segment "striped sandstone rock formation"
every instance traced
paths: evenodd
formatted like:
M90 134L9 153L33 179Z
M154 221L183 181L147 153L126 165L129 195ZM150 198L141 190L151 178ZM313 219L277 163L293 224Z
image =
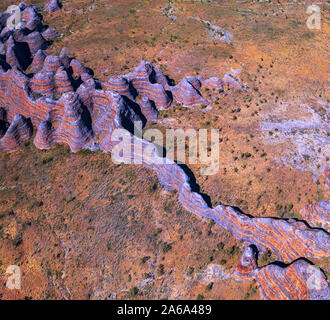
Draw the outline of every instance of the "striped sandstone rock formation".
M211 88L220 89L220 90L223 89L224 82L223 80L216 77L213 77L202 81L202 84L207 87Z
M14 67L21 68L21 66L16 56L15 50L15 46L13 45L8 48L6 54L6 61L10 66Z
M320 227L325 229L329 229L330 225L330 201L321 201L314 204L311 204L303 208L300 212L301 217L306 221L307 221L310 226L315 227Z
M76 77L80 77L82 74L87 73L88 73L87 69L77 60L76 59L72 59L70 63L70 67L72 68L73 74Z
M203 98L199 92L197 88L201 86L196 86L197 82L193 78L189 77L182 79L181 81L178 85L173 88L172 92L175 99L182 104L187 107L191 107L195 105L202 105L200 104L208 105L208 101Z
M36 6L32 6L24 5L20 7L21 11L21 19L23 23L23 26L31 31L33 31L42 26L42 17L38 12L38 10Z
M12 30L6 26L6 22L10 14L7 13L1 14L0 33L0 49L2 55L6 56L6 63L10 66L14 66L20 69L25 70L31 64L30 55L34 56L34 60L31 66L31 71L35 72L39 71L45 57L42 51L39 51L46 49L49 43L48 42L54 39L57 35L55 31L42 25L42 17L38 12L37 6L29 6L23 3L19 5L21 12L21 28ZM8 68L3 68L3 64L1 63L3 70Z
M238 90L242 90L242 86L240 84L235 78L232 74L228 73L226 73L222 80L224 85L227 85L229 89Z
M59 0L51 0L47 2L44 8L48 13L52 13L57 11L61 9L61 6L59 2L57 1Z
M55 73L60 66L61 66L60 60L61 59L57 56L50 55L46 57L44 61L43 70L44 72L48 72Z
M30 70L32 73L36 73L40 71L43 67L46 56L45 52L43 50L39 49L35 55L30 66Z
M8 150L12 150L18 147L22 142L30 139L32 135L32 132L31 125L27 119L23 116L18 114L16 115L15 115L11 124L7 130L5 134L0 140L0 151Z
M94 79L90 71L77 60L68 58L67 50L62 50L60 56L47 56L43 50L46 41L37 29L42 25L42 19L35 7L22 5L21 9L25 27L31 31L26 37L18 32L14 34L1 23L1 42L5 46L0 50L6 50L6 60L1 64L0 75L0 105L3 109L2 117L11 124L0 141L0 150L12 150L31 135L30 121L38 128L34 142L36 147L42 149L50 149L53 143L68 143L73 153L85 148L111 153L114 161L140 164L156 173L160 182L165 189L178 191L178 200L185 209L201 217L212 219L219 225L233 233L235 237L255 246L262 252L267 248L272 250L279 260L286 262L297 261L284 268L277 266L269 266L258 269L256 263L239 270L242 274L251 274L255 278L258 273L265 297L296 298L323 298L318 292L311 293L305 290L307 281L303 271L310 266L298 259L302 257L315 258L328 257L330 247L329 235L321 229L312 229L302 222L269 218L255 218L248 216L229 206L210 207L199 193L195 192L195 187L186 173L176 162L159 156L156 148L152 143L133 136L134 121L141 120L141 112L148 121L156 119L158 110L169 108L174 100L188 107L209 103L201 95L199 91L202 85L222 89L225 84L232 89L242 89L239 83L231 74L226 74L223 79L215 78L204 80L199 77L185 77L175 86L155 64L143 61L133 72L117 77L112 77L105 83L100 83ZM34 56L30 70L36 72L31 79L24 74L24 68L18 60L15 50L17 44L15 36L25 42ZM278 275L284 275L288 272L297 275L298 281L294 286L297 290L296 294L290 293L284 295L285 285L276 287L270 275L275 267ZM119 137L115 129L120 129L125 138ZM62 95L57 99L53 99L56 94ZM328 290L323 294L328 297ZM142 98L136 100L137 95Z
M46 96L50 96L54 94L55 90L55 85L54 80L53 73L44 71L38 72L40 73L35 74L33 78L30 82L30 87L33 93L40 94Z
M85 147L93 136L92 130L85 121L82 115L83 111L77 95L78 94L71 92L63 94L61 99L61 103L63 106L63 113L60 119L60 126L55 130L48 118L40 123L34 142L37 147L41 149L49 149L53 143L65 143L69 145L72 152L77 152Z
M62 66L58 68L54 76L54 80L56 92L62 93L69 92L73 91L73 89L69 76L65 70L63 66Z
M42 37L47 41L51 41L55 39L55 38L59 36L59 34L54 30L50 28L47 29L42 33Z
M142 61L138 67L131 73L124 76L130 81L130 82L133 87L139 95L147 97L154 102L158 110L161 110L169 107L172 102L163 85L151 81L151 76L153 71L153 67L149 62Z
M41 32L35 31L25 36L22 40L28 44L30 51L32 55L36 54L40 49L46 49L46 41L40 33Z
M236 281L243 281L255 279L260 286L263 298L273 300L328 300L330 297L330 289L326 278L322 271L317 267L303 259L299 259L287 265L273 263L259 269L257 265L256 251L249 245L245 250L232 276Z
M50 149L53 143L57 142L55 131L56 133L56 129L53 126L51 122L47 120L41 122L38 128L34 141L33 141L35 146L39 149Z
M132 94L130 89L130 85L127 79L126 79L122 76L118 76L114 77L110 77L108 81L102 84L104 89L114 91L120 94L121 95L125 96L132 100L134 99L133 94Z
M68 56L68 50L67 48L63 48L60 53L59 57L62 65L67 69L71 66L70 65L71 60Z
M321 258L329 255L330 245L330 237L325 231L321 230L308 228L305 223L294 220L285 220L269 218L254 218L241 213L230 206L226 206L220 205L214 208L210 208L202 196L194 191L190 183L189 178L180 166L171 160L159 157L153 144L135 137L131 136L131 139L126 139L120 142L115 140L110 144L113 146L119 144L121 150L134 150L120 156L118 150L103 150L106 152L111 152L117 162L132 163L139 159L139 163L157 173L159 181L165 189L177 191L180 204L188 211L201 217L212 219L219 225L233 233L236 238L250 244L254 244L262 253L267 248L271 249L277 256L279 260L287 262L303 257L316 258Z
M149 99L148 97L142 97L141 102L141 110L143 114L149 122L150 121L157 120L158 113L157 110L153 104Z
M319 227L325 229L329 231L330 227L330 201L320 201L314 204L310 204L303 208L299 212L301 216L310 226L315 227ZM330 169L326 168L324 172L325 185L330 192Z

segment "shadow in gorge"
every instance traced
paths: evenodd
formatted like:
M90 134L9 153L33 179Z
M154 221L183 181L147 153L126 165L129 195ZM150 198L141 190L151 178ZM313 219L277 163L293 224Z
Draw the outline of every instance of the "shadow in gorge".
M191 188L192 191L197 193L201 195L209 207L212 208L211 198L206 194L201 192L200 190L200 186L197 184L196 179L193 173L189 167L187 165L183 164L178 164L177 162L177 164L185 173L188 176L189 180L189 184Z
M4 55L0 55L0 67L2 67L2 68L5 72L9 70L10 68L11 70L11 66L6 62L6 57Z
M0 119L0 138L4 135L5 135L6 132L9 126L9 123L5 121Z
M28 44L25 42L16 42L14 48L14 52L17 59L19 63L23 70L25 70L29 67L32 62L32 57Z
M327 279L327 275L325 271L321 268L313 263L313 262L306 258L302 257L296 259L289 263L285 263L280 261L275 261L263 267L271 266L272 265L277 266L282 268L286 268L295 263L299 261L303 261L307 262L310 266L314 266L315 268L319 269L323 276Z

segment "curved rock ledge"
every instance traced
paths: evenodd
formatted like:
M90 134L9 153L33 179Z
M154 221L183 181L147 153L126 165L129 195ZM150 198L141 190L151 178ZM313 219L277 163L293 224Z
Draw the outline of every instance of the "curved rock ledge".
M168 159L159 157L156 149L154 145L131 135L130 138L124 141L119 141L114 137L112 144L117 147L113 150L103 150L106 152L111 152L113 159L119 162L130 163L134 163L135 159L140 159L142 165L156 172L160 182L167 190L177 190L180 204L188 211L205 218L213 219L216 223L233 233L237 239L241 239L247 243L256 245L260 251L270 248L278 257L280 261L291 261L302 257L317 258L321 258L329 255L330 245L330 237L325 231L321 230L308 228L305 223L291 219L287 220L271 218L256 218L245 215L231 207L220 205L214 208L209 208L206 202L201 195L193 191L191 186L190 179L179 165ZM119 148L127 150L134 150L130 155L121 154Z
M254 277L260 283L265 297L270 298L329 298L329 290L313 292L306 289L307 278L305 274L309 264L298 259L302 257L321 258L329 256L329 234L322 230L309 228L304 222L271 218L255 218L244 214L229 206L218 206L211 209L201 195L195 192L196 188L182 167L170 160L159 156L153 144L133 136L133 122L139 120L156 120L157 111L170 107L175 100L188 107L209 103L201 95L199 91L202 85L220 89L224 86L241 91L240 83L231 74L227 74L221 79L215 77L205 80L199 77L186 77L176 85L170 85L168 79L156 65L143 61L133 72L117 77L112 77L105 84L93 79L92 72L78 61L68 57L67 50L63 49L60 56L46 56L44 50L48 44L40 32L43 28L42 19L35 7L21 4L23 27L29 30L27 35L8 30L1 23L0 34L1 51L5 51L5 61L1 60L0 79L0 106L3 107L1 121L7 121L11 124L0 141L0 150L12 150L31 137L31 123L38 128L34 142L36 148L47 149L54 143L67 143L73 152L86 148L111 153L115 162L139 163L156 173L161 184L167 189L177 191L180 204L187 210L201 217L212 219L221 226L232 232L236 238L241 239L246 243L255 245L260 251L270 248L277 256L279 260L287 262L298 260L285 268L272 265L258 269L255 262L244 269L244 264L238 268L238 277L244 278ZM287 285L278 285L274 279L273 274L286 278L292 275L298 279L294 283L295 292L286 292ZM311 221L312 212L317 211L317 217L327 217L328 207L316 206L306 212L306 220ZM127 138L121 141L114 133L116 128L122 128ZM30 66L30 71L38 72L30 78L24 73ZM132 153L126 155L122 148L132 150ZM17 48L26 55L17 56ZM35 56L30 60L30 54ZM313 212L313 221L316 219Z
M22 142L30 139L32 135L32 130L30 122L23 116L18 114L17 113L14 117L12 122L5 134L0 140L0 151L7 150L12 150L18 147Z
M304 259L299 259L288 265L274 263L258 269L257 262L256 252L252 246L248 246L245 250L240 260L238 265L232 275L232 278L238 281L244 281L254 279L257 281L261 288L263 298L273 300L328 300L330 296L329 286L326 278L322 271L317 267Z
M307 221L310 226L316 227L320 227L326 229L328 229L330 225L330 201L321 201L314 204L311 204L307 206L300 211L300 214L305 221Z

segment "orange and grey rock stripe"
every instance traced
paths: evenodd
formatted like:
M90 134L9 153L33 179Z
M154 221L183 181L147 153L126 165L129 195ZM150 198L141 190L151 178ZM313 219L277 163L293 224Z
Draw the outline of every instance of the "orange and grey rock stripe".
M5 134L0 140L0 151L8 150L12 150L18 147L22 142L30 139L32 135L32 130L27 120L24 116L18 114L16 115L15 115L11 124L7 130Z
M114 129L124 127L124 120L131 120L136 117L121 95L113 91L95 90L95 80L86 76L87 70L81 63L73 59L70 64L72 68L74 76L83 78L83 82L75 93L71 92L66 93L57 101L43 97L35 100L30 97L28 90L29 79L22 73L15 68L6 72L0 72L0 103L6 107L6 115L11 124L12 129L7 131L5 135L1 140L4 146L10 148L18 145L26 136L24 128L24 117L31 118L32 122L39 127L35 141L36 146L42 148L49 148L55 142L67 143L74 152L86 147L96 134L100 140L100 147L105 152L112 152L122 143L113 138ZM127 130L130 139L123 146L134 152L127 155L121 151L118 155L123 155L129 163L136 162L136 159L141 159L142 165L156 172L160 182L165 188L178 191L178 200L185 209L202 217L212 219L221 226L229 230L238 238L247 243L256 245L260 251L269 248L283 261L291 261L302 257L319 258L329 255L329 235L322 230L308 228L304 223L293 220L286 220L267 218L253 218L243 214L228 206L219 206L211 209L200 194L194 192L187 175L179 165L167 159L159 157L153 144L132 136ZM208 103L201 96L198 90L203 82L202 78L186 77L176 86L170 86L161 71L149 63L142 62L134 72L123 76L140 94L144 93L157 107L162 108L163 99L170 98L166 90L171 92L175 99L190 107L195 104ZM39 72L45 76L39 82L39 91L50 95L50 85L47 85L45 72ZM226 75L222 80L233 88L239 88L239 83L230 75ZM283 286L279 287L272 283L271 277L266 282L276 292L276 296L284 297L281 292ZM91 115L92 128L83 116L85 106ZM303 296L303 285L297 285L298 297ZM67 56L61 55L60 62L68 63ZM53 79L54 71L47 74L48 80ZM269 292L264 288L264 296L272 298ZM56 121L60 124L56 130L52 124ZM261 268L258 274L266 273L266 269ZM31 81L33 83L39 76L35 76ZM307 282L306 278L300 277L303 281ZM319 297L315 294L308 297ZM267 288L263 283L262 287Z
M327 229L329 228L330 224L330 201L321 201L314 204L311 204L305 207L299 212L302 218L303 219L307 221L310 226L315 227L321 227Z
M82 111L81 106L76 93L71 92L63 94L64 106L64 111L59 128L56 131L56 135L61 143L65 143L69 145L72 152L76 152L82 149L89 141L92 137L92 130L86 126L81 116Z
M31 33L24 37L23 41L27 43L32 54L34 55L39 50L44 48L45 44L46 41L38 31L35 31Z
M143 97L142 96L140 108L141 106L141 111L146 118L146 119L150 121L157 120L157 116L158 114L157 110L152 103L148 97Z
M219 89L223 89L224 80L223 82L223 80L216 77L213 77L202 81L202 84L207 87L212 88Z
M209 208L206 203L200 195L192 191L189 185L187 177L181 168L175 163L163 165L164 164L154 163L153 157L148 157L144 159L144 164L156 171L159 177L160 181L166 188L179 190L179 202L188 210L203 217L211 218L220 225L228 229L235 234L236 237L242 239L246 242L256 244L261 250L267 247L272 249L282 261L290 261L298 258L302 256L307 257L322 257L327 255L329 251L329 238L327 234L321 230L309 230L302 222L279 220L268 218L252 218L235 211L232 207L219 206L213 209ZM118 105L121 104L117 101L122 100L119 94L107 93L100 90L95 90L92 99L93 126L96 134L104 133L109 128L113 129L114 120L119 113ZM71 147L75 151L86 143L88 135L82 126L71 127L70 122L70 118L66 117L65 123L62 127L62 142L66 141ZM38 114L40 121L45 120L50 110L44 105L48 103L48 100L39 99L37 103L30 103L30 111L27 116L31 114ZM27 99L21 99L23 101L15 100L15 106L23 104L23 108L16 108L16 113L22 113L22 109L29 105L23 102ZM68 128L68 133L66 136L64 128ZM104 146L105 151L112 151ZM68 104L63 103L64 110ZM112 111L111 106L117 106ZM23 91L20 96L27 94ZM106 144L111 146L114 144L108 143ZM7 79L8 84L12 82ZM40 119L41 115L44 119ZM77 132L81 129L81 133ZM144 156L149 154L144 153Z
M242 88L240 84L234 77L234 76L229 73L226 73L222 80L223 84L225 84L227 85L229 89L237 90L241 90Z
M67 48L63 48L60 53L59 57L62 65L66 68L69 68L70 66L71 59L68 56L68 50Z
M103 86L105 90L109 90L117 92L121 95L127 96L128 98L133 100L134 99L130 91L129 82L122 76L119 76L115 77L111 77L107 82L103 83Z
M63 67L60 67L56 72L55 77L54 75L54 80L56 91L57 92L63 93L73 91L73 88L69 79L69 77L66 71Z
M42 25L42 18L38 13L35 6L29 6L22 4L20 4L21 12L21 19L24 24L25 25L23 26L32 31Z
M45 58L44 63L43 69L42 71L46 72L55 73L57 70L61 65L60 60L58 56L50 55Z
M134 153L130 157L143 160L142 164L147 166L156 172L162 185L169 190L177 190L179 201L185 209L199 216L212 219L221 226L232 232L236 238L241 239L245 242L256 245L262 251L266 248L270 248L278 257L282 261L292 261L300 257L321 258L328 255L330 251L330 237L325 231L316 229L309 229L304 223L293 220L288 221L279 219L267 218L252 218L235 210L233 207L220 205L214 208L209 208L207 204L201 195L191 190L188 177L182 169L174 162L170 163L168 159L161 159L155 154L149 152L148 142L142 142L143 149L139 144L135 148L136 138L131 143L128 149L134 149Z
M287 265L273 263L258 269L256 258L256 252L251 246L246 248L237 266L232 274L232 278L238 281L243 281L255 279L260 286L263 299L276 300L328 300L330 297L329 285L325 276L322 271L311 263L303 259L299 259Z
M155 83L150 83L149 79L141 78L135 78L135 77L130 81L133 86L141 96L145 96L147 97L154 102L157 108L157 109L161 110L167 108L171 105L171 101L164 88L162 85Z
M307 205L307 206L301 209L299 213L304 220L307 221L310 226L323 228L329 231L330 225L330 201L320 201L315 203ZM324 172L325 185L329 188L327 189L330 190L330 181L329 168L326 168Z
M82 74L87 73L87 69L77 60L76 59L72 59L70 63L71 69L72 67L73 75L76 77L80 77Z
M50 41L54 40L57 36L58 38L58 33L54 30L50 28L46 29L42 34L42 36L46 41Z
M30 68L31 72L36 73L40 71L43 67L46 56L46 55L43 50L39 49L35 55L31 64Z
M59 127L55 130L51 123L48 119L40 123L34 142L37 147L43 149L49 149L53 143L64 143L68 144L72 152L76 152L84 148L92 137L92 130L86 126L81 116L82 111L81 106L76 93L71 92L63 94L61 102L64 108Z
M33 141L35 146L39 149L50 149L52 144L56 142L57 142L55 131L56 131L51 122L47 120L41 122L38 128L34 141Z
M50 13L53 13L59 10L60 10L60 6L58 0L51 0L46 3L44 8L46 8L44 9Z
M19 62L17 58L16 57L15 51L14 47L16 46L12 45L7 49L6 56L6 61L10 66L14 66L18 68L20 68L21 67Z
M33 92L39 94L45 95L46 96L50 96L55 93L55 88L54 77L53 73L49 72L42 71L34 75L30 82L30 87L32 91Z
M191 79L187 78L184 78L179 84L172 89L172 91L173 95L176 100L184 105L184 106L191 107L195 105L199 105L203 104L208 105L208 101L203 98L193 84L197 85L196 84L196 82Z

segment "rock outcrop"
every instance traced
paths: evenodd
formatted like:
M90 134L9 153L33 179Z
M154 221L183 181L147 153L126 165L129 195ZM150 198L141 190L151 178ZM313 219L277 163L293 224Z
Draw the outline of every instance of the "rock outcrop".
M156 83L152 81L153 65L147 62L143 61L139 65L135 70L135 71L125 76L130 82L132 86L137 92L139 95L147 97L155 103L157 109L161 110L167 108L171 105L171 100L166 91L163 85Z
M65 70L63 66L62 66L58 68L54 76L54 80L56 92L62 93L74 91L68 74Z
M306 221L307 221L310 226L316 227L320 227L326 229L328 229L330 225L330 201L321 201L314 204L311 204L303 208L300 212L301 217Z
M6 59L0 63L0 121L11 124L0 140L0 150L12 150L31 137L31 122L37 129L34 143L37 148L48 149L55 143L66 143L73 153L85 148L111 153L114 161L140 164L156 173L161 184L165 189L177 191L180 204L188 211L201 217L212 219L219 225L233 233L236 238L254 246L262 252L269 247L282 263L297 260L284 268L273 264L259 269L250 248L246 250L237 269L236 276L240 279L255 278L260 284L266 298L330 298L326 280L322 280L322 290L312 291L306 289L307 284L306 271L311 265L299 258L321 258L329 256L330 248L329 234L323 230L310 228L302 221L267 218L257 218L246 215L232 207L220 205L212 209L198 192L183 168L173 161L159 156L156 147L151 143L133 135L134 121L156 120L158 110L169 108L174 100L188 107L209 103L201 96L200 89L204 86L220 89L227 85L230 89L242 89L239 82L232 74L227 74L221 79L215 77L205 80L200 77L185 77L175 86L156 65L144 61L132 72L121 76L111 77L105 84L97 81L90 70L75 59L70 59L66 49L62 50L60 56L46 55L44 50L54 34L51 30L40 34L42 19L34 6L21 5L24 28L29 30L27 35L7 30L1 21L1 50L5 52ZM307 222L314 226L319 221L328 220L329 205L322 203L306 209L303 214ZM298 278L293 283L293 289L288 290L290 276ZM24 73L28 68L35 74L28 76ZM119 137L115 129L119 129L123 136ZM21 48L19 56L16 48ZM29 61L31 53L34 58Z
M47 29L42 33L42 37L47 41L51 41L55 39L55 38L59 36L59 34L54 30L50 28Z
M122 76L118 76L114 77L111 77L107 82L103 83L103 87L104 89L114 91L120 94L121 95L128 97L128 98L133 100L134 98L132 93L131 92L130 85L127 79Z
M50 96L54 94L55 90L54 75L50 72L42 71L36 74L35 74L33 78L30 82L30 87L33 93L40 94L46 96Z
M46 56L46 55L43 50L39 49L35 55L32 62L30 66L30 70L32 73L36 73L40 71L43 67Z
M184 78L178 85L174 87L172 92L175 99L187 107L191 107L195 105L199 105L203 104L207 105L208 103L201 95L198 90L193 84L197 85L195 80L191 78Z
M207 203L200 194L196 193L191 186L189 178L180 166L171 160L159 157L153 144L140 140L136 137L132 137L121 142L114 139L112 145L120 144L120 149L133 150L115 160L127 163L135 163L136 159L140 159L139 163L156 172L159 180L163 187L169 190L177 190L179 203L188 211L201 217L212 219L219 225L233 233L237 239L240 239L249 244L253 244L261 251L265 251L266 248L270 248L277 256L279 260L288 262L302 257L317 258L321 258L328 255L330 248L330 237L325 231L321 230L308 228L306 224L293 219L287 220L268 218L255 218L246 215L229 206L220 205L214 208L210 208ZM116 150L104 150L107 152L111 152L113 157L119 154Z
M83 110L79 101L76 93L71 92L69 93L64 93L59 103L63 105L63 112L58 129L54 129L51 123L48 119L40 123L34 143L39 149L47 149L51 147L52 143L65 143L69 145L72 152L76 152L85 147L93 136L92 129L86 122L83 116Z
M0 151L7 150L12 150L18 147L22 142L30 139L32 135L32 131L30 122L23 116L18 114L16 115L15 115L11 124L7 130L5 134L0 140Z
M52 13L57 11L61 9L61 5L58 0L51 0L47 2L44 8L47 12Z
M232 276L235 280L242 281L255 279L260 286L263 298L273 300L328 300L330 296L330 289L326 277L319 268L303 259L299 259L288 265L278 264L273 263L259 269L257 265L256 251L249 245L245 250Z
M141 100L141 111L148 121L152 121L157 120L157 117L158 113L156 108L153 104L148 97L143 97Z

